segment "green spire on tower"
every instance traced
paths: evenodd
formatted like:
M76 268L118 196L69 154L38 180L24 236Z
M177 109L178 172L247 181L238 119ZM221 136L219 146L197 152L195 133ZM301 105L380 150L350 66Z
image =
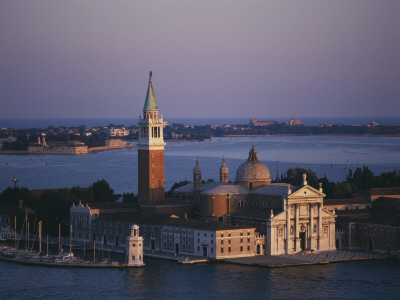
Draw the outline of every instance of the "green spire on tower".
M152 72L150 70L149 77L148 89L147 91L146 98L143 110L146 111L152 111L157 110L158 112L158 109L156 101L154 94L154 91L152 85L152 79L151 81L152 76Z

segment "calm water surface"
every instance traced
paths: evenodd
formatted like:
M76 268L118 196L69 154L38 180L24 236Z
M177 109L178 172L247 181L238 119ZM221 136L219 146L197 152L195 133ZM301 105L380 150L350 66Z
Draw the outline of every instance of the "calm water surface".
M217 138L210 142L168 142L165 151L165 163L166 185L167 191L176 181L192 180L192 171L198 156L204 179L219 180L219 169L223 156L229 169L229 179L234 181L236 170L240 164L247 160L249 150L254 142L260 160L268 166L272 178L279 176L289 168L299 167L308 168L316 172L319 177L327 176L331 181L344 181L347 170L367 165L375 174L400 169L400 138L388 137L345 137L317 136L273 136L269 137ZM19 179L18 185L33 189L46 188L73 187L77 185L85 187L102 178L106 179L117 193L130 192L137 192L137 149L129 150L125 149L80 156L56 155L31 156L27 155L0 155L0 192L13 184L12 180L15 175Z
M285 268L268 268L240 266L220 263L183 266L172 262L147 259L145 268L120 270L110 269L72 269L25 266L10 263L0 262L1 277L0 284L2 299L110 299L237 299L380 299L400 299L400 261L369 261Z

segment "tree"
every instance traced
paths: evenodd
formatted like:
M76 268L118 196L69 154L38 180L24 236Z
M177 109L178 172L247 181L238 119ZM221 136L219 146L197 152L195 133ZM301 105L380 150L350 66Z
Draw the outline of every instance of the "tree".
M122 197L122 201L125 203L137 203L138 199L137 195L136 195L133 193L123 193Z
M334 197L337 198L345 198L352 197L351 192L352 194L352 188L350 184L346 182L342 182L334 185Z
M25 187L20 188L18 187L14 188L8 187L7 189L3 191L0 195L0 203L2 204L13 205L18 206L18 201L23 199L24 203L30 203L32 199L30 190Z
M114 194L114 190L110 188L109 183L105 180L103 179L98 181L94 182L91 188L93 190L93 194L94 202L115 202L116 198Z
M168 192L167 191L165 196L168 198L171 198L173 194L173 191L178 188L187 184L191 182L192 181L188 181L187 180L183 181L175 182L171 188Z
M283 182L286 182L292 184L290 185L298 186L302 185L303 179L303 174L307 174L307 179L308 185L309 185L317 189L319 188L319 183L317 175L311 170L309 169L299 168L295 168L293 169L288 169L287 171L287 175L284 179L283 177Z

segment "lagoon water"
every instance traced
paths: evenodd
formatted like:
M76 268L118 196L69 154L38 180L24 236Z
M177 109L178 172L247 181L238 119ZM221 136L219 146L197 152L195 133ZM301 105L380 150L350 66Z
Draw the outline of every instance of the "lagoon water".
M203 172L202 176L205 180L210 179L219 180L219 169L223 156L229 169L229 179L234 181L237 167L247 159L252 143L255 145L259 159L267 165L273 178L282 174L289 168L299 167L308 168L317 173L318 177L327 176L330 181L343 181L350 168L354 171L357 167L367 166L376 174L400 169L400 139L395 137L347 137L325 136L259 136L261 137L216 138L209 142L168 142L165 151L165 165L166 187L167 191L175 182L185 180L192 180L192 172L197 156ZM24 186L33 189L69 187L76 186L86 187L96 181L105 178L117 193L132 192L137 193L137 149L116 150L80 156L58 155L0 155L0 192L13 184L12 180L15 175L18 180L18 186Z
M241 266L219 263L184 266L168 261L145 259L146 267L137 269L80 269L54 268L19 265L0 261L0 286L2 299L399 299L400 291L400 261L381 260L377 261L365 261L283 268L270 268Z
M0 261L0 283L1 299L133 299L256 299L397 299L400 294L400 261L368 261L272 269L231 265L221 263L185 266L166 261L146 259L146 267L139 269L120 270L72 269L25 266ZM210 142L169 142L165 149L165 169L167 190L176 181L192 179L192 170L198 156L204 179L212 178L217 180L222 157L227 161L230 179L234 180L236 168L247 158L252 143L254 143L260 160L267 164L273 177L289 168L300 166L314 170L320 178L326 174L330 180L339 181L345 179L345 171L366 165L376 174L400 168L400 138L382 137L284 136L269 137L217 138ZM80 186L88 186L97 180L105 178L116 192L137 192L137 149L125 149L80 156L54 155L37 156L21 155L0 155L0 190L13 185L12 178L17 177L19 186L25 186L32 189Z

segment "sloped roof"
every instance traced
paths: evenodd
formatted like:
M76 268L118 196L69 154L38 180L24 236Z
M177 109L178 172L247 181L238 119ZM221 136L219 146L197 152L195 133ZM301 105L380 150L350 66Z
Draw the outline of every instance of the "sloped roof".
M233 217L250 218L257 219L261 219L265 220L269 218L270 210L270 209L263 208L247 207L245 208L240 209L231 216Z
M167 226L181 227L188 228L207 230L213 231L224 230L229 230L244 229L255 228L253 227L246 226L244 225L240 225L236 226L220 222L215 221L203 220L197 220L178 218L169 218L162 223L162 225Z
M370 200L365 198L347 198L343 199L324 199L323 202L324 205L338 205L355 204L363 204L370 203Z
M393 187L391 188L371 188L371 195L400 195L400 187Z
M100 214L99 218L96 220L105 221L109 221L126 223L142 225L142 224L149 225L159 225L165 221L166 219L170 218L170 215L158 215L150 217L145 217L127 213L121 214L122 213L115 214L111 213L107 213L105 214Z
M189 183L181 187L175 189L174 192L185 193L190 193L194 191L193 183ZM220 182L208 181L210 182L206 182L196 189L196 191L203 191L216 186L217 185L221 184Z
M279 183L277 184L273 184L265 185L255 188L250 191L250 194L261 195L271 195L276 196L287 195L288 191L288 184L284 183ZM292 192L296 190L297 188L293 186L291 188Z
M248 190L239 185L227 183L218 183L218 184L203 190L200 195L211 195L226 194L230 193L231 194L248 194Z
M152 85L152 82L151 78L152 76L152 72L150 72L149 79L148 88L146 96L146 98L143 110L146 111L153 110L158 110L158 108L155 97L154 92Z

